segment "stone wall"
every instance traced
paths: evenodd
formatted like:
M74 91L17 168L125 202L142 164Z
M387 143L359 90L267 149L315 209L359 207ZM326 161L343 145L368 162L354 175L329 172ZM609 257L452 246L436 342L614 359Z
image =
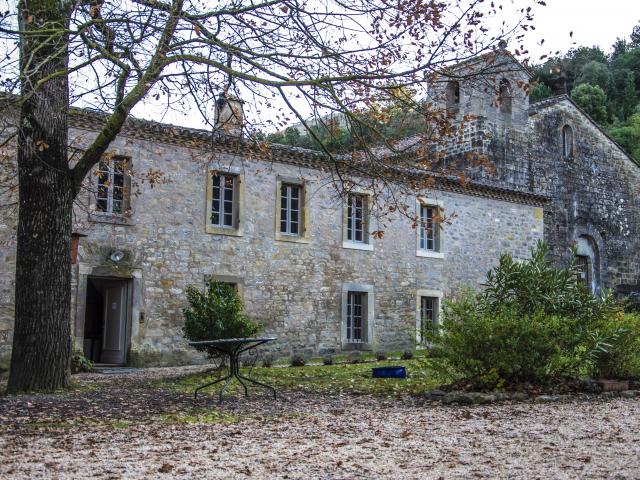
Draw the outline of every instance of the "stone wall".
M186 285L203 286L206 275L222 276L240 281L247 312L265 326L265 333L280 338L273 347L279 354L336 352L341 349L341 295L343 284L355 283L372 287L375 312L372 349L396 349L412 344L415 327L418 289L430 289L450 295L464 285L478 288L487 270L496 264L500 253L507 251L519 258L527 257L530 249L543 235L543 215L540 206L443 191L426 192L426 196L442 203L446 214L457 214L452 224L443 227L443 259L417 257L417 234L406 217L385 218L385 237L373 241L372 252L343 248L342 203L319 170L264 160L248 159L229 154L210 155L204 150L122 136L114 143L112 152L132 158L134 170L159 169L166 172L172 182L152 187L141 185L141 194L132 198L133 213L127 222L88 221L89 214L80 208L75 212L78 225L88 236L81 239L74 275L74 297L76 342L81 345L83 290L87 274L134 278L134 306L132 318L130 364L176 364L202 360L186 344L181 334ZM230 236L205 233L206 169L220 165L232 165L244 174L244 213L242 217L242 236ZM276 183L278 176L304 178L308 192L309 236L308 244L275 240ZM0 330L11 330L14 255L12 246L1 249L2 266L0 284L2 295ZM107 258L115 248L126 252L125 260L116 265ZM9 352L10 333L0 347L5 361Z

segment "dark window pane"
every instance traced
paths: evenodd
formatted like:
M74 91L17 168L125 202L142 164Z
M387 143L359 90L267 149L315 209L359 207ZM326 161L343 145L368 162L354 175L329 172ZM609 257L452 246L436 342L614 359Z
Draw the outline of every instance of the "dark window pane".
M227 227L233 227L233 215L225 213L224 216L224 226Z
M96 207L97 211L106 212L107 210L107 199L105 198L98 198L97 200Z

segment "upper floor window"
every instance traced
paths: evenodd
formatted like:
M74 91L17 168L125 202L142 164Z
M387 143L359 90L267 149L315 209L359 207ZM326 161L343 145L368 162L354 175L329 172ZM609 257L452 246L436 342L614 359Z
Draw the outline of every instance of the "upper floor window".
M573 130L569 125L565 125L562 129L562 133L563 153L564 157L568 158L572 158L574 156L573 139Z
M128 173L129 165L129 159L123 158L115 158L111 160L104 160L99 163L97 175L96 210L98 212L120 215L126 213L128 207L129 187L130 178Z
M437 207L433 206L428 206L422 205L420 208L420 249L423 250L435 251L435 252L439 251L439 228L434 220L437 219Z
M234 175L215 173L211 177L212 184L211 215L210 222L212 226L226 228L235 228L237 193L237 177Z
M446 106L447 110L451 111L455 111L458 109L460 102L460 85L458 81L447 81L446 96Z
M285 235L300 236L301 232L302 204L303 200L303 186L301 185L282 183L280 190L280 233Z
M206 232L213 233L233 235L241 235L239 227L240 223L242 202L241 175L234 172L209 171L208 175L207 192Z
M362 243L368 243L367 227L368 219L367 196L362 194L349 194L347 200L347 240L351 242Z
M442 203L434 200L429 200L421 198L418 201L417 209L418 213L418 235L417 256L443 258L442 247L442 230L441 232Z
M512 112L512 90L510 82L506 79L501 79L499 86L499 94L498 101L500 110L502 113L511 114Z

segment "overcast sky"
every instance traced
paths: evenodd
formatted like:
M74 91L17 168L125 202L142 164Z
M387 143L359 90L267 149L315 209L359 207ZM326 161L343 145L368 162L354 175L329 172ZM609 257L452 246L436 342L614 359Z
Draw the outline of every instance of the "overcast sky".
M530 60L536 64L542 54L555 54L556 50L565 53L573 47L599 45L607 54L617 38L628 38L634 26L640 24L640 0L545 0L546 6L537 6L534 10L534 23L536 30L528 33L525 44L529 51ZM152 104L145 102L133 110L136 116L187 127L208 128L199 115L193 114L187 116L172 112L166 112ZM503 12L512 11L531 4L522 0L504 0L505 8ZM495 24L499 26L503 18L494 18ZM509 49L513 50L516 46L509 45ZM544 43L540 44L542 38Z
M530 42L530 51L539 55L542 50L560 51L565 52L573 46L587 46L598 45L607 53L617 37L628 38L634 26L640 24L640 0L546 0L546 6L537 9L535 17L536 30L535 34L535 41ZM541 37L545 39L544 49L535 44ZM569 31L573 31L573 39L569 37ZM529 39L534 40L534 35Z

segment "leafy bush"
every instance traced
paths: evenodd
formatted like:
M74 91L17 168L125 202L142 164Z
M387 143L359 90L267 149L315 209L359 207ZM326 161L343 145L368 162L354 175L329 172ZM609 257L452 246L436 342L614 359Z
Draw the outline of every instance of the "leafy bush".
M266 368L269 368L273 366L274 360L274 356L271 354L265 354L263 357L262 362L262 366Z
M575 378L596 374L616 355L622 357L629 354L630 348L622 345L621 340L626 339L633 344L634 339L625 336L625 325L616 320L620 314L611 295L607 294L598 300L586 287L575 281L577 272L572 264L568 269L555 268L548 258L548 247L541 242L526 262L516 262L507 254L501 257L499 265L487 274L486 288L482 293L464 292L456 300L445 302L441 326L426 337L433 347L430 364L448 375L461 376L487 388L499 388L504 384L527 382L539 384L563 378ZM634 363L629 359L626 364L632 369Z
M355 364L362 363L363 359L361 353L357 351L353 351L348 354L348 358L347 359L348 363L353 364Z
M388 359L387 353L383 351L379 351L375 353L375 356L378 361L383 361Z
M410 360L414 358L414 352L409 350L405 350L402 354L401 359L404 360Z
M209 279L206 284L205 290L202 291L193 286L187 286L186 291L189 307L183 309L185 320L183 331L185 337L192 341L217 340L215 339L252 337L260 331L260 326L249 318L244 312L242 301L235 289L229 284ZM205 348L197 348L202 351L206 351L211 356L215 356L215 352Z
M306 360L304 356L300 354L295 354L291 356L290 362L290 366L295 367L301 367L305 366L306 362Z
M323 365L330 366L328 365L333 365L334 361L334 359L332 355L328 354L324 356L323 357L322 362L323 360Z
M91 361L85 357L83 353L80 350L74 349L71 356L71 371L73 374L83 372L91 372L93 369L93 365Z
M602 356L597 364L597 369L596 373L599 377L606 378L631 379L640 379L640 314L626 314L618 313L615 318L606 329L617 334L617 339L611 346L606 355Z

